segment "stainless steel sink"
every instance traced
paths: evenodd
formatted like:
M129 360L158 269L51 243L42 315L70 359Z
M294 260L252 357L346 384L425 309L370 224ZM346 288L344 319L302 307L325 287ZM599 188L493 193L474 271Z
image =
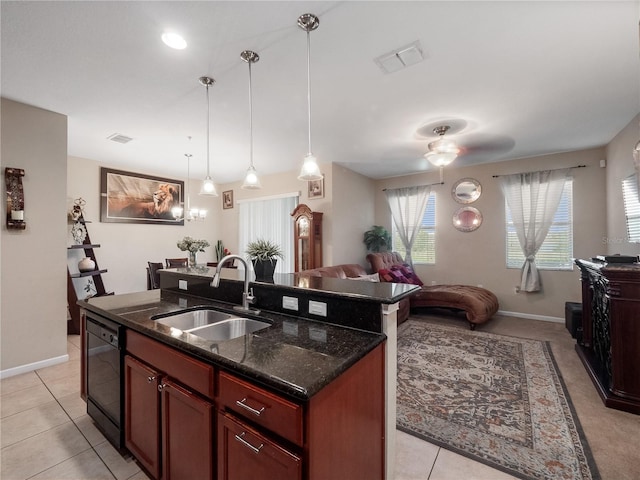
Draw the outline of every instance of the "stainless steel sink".
M215 341L224 341L239 337L252 333L270 326L269 323L247 318L238 317L234 317L229 319L220 321L210 325L189 330L189 333L208 340Z
M221 321L229 319L233 317L233 315L210 309L198 309L174 314L155 319L157 322L167 326L176 328L185 331L195 328L201 327Z
M178 313L154 319L159 323L197 336L212 341L224 341L243 336L271 326L267 322L241 317L211 309L198 309Z

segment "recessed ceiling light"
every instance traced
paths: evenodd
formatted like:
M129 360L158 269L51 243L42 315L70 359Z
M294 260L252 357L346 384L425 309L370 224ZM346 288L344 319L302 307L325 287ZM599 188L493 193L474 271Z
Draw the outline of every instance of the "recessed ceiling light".
M171 48L177 49L179 50L184 49L188 46L186 42L182 36L174 32L166 32L162 34L162 40L165 44Z

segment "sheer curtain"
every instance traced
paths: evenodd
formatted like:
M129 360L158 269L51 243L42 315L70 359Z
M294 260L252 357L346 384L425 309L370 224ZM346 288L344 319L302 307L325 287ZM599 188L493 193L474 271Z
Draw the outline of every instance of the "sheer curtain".
M411 254L413 245L419 231L431 190L431 186L416 186L393 189L387 189L385 193L397 231L406 250L406 256L405 261L413 266Z
M281 197L268 197L247 201L239 201L239 255L244 257L247 244L251 241L261 238L272 241L280 245L284 255L284 259L278 259L275 271L277 273L289 273L294 271L294 264L293 224L291 213L298 204L298 194L292 194Z
M570 169L550 170L502 176L500 180L501 188L506 199L520 245L525 258L522 270L520 290L527 292L535 292L541 289L539 274L535 262L535 256L546 238L558 207L565 183L570 175Z

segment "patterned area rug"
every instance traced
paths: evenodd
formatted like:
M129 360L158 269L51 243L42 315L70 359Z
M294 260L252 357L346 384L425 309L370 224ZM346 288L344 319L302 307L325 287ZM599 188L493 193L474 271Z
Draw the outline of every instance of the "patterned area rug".
M408 319L398 329L398 348L397 427L403 431L496 468L523 479L599 479L598 472L572 406L557 371L549 345L545 342L467 330Z

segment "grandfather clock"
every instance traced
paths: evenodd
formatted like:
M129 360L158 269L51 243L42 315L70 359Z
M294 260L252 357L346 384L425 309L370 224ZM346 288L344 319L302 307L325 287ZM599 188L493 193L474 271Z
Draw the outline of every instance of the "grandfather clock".
M295 268L295 272L311 269L322 267L322 219L323 213L319 212L312 212L308 206L304 204L299 204L291 214L294 221Z

